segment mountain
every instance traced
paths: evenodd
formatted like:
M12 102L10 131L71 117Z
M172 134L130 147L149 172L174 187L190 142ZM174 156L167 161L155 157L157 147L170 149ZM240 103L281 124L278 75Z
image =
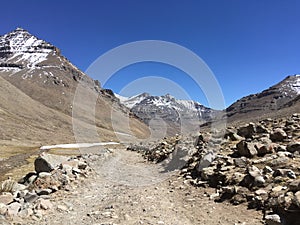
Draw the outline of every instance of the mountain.
M88 134L93 130L95 125L100 140L108 140L115 139L114 129L125 133L129 133L127 121L123 119L130 117L130 127L132 132L139 137L145 136L148 132L148 128L143 122L138 119L133 117L128 109L119 103L118 99L114 95L112 91L101 88L100 83L82 72L67 59L63 56L58 48L47 42L38 38L22 28L18 28L0 37L0 73L1 91L0 89L1 102L0 115L7 126L1 128L1 138L6 140L17 139L27 141L30 136L30 140L38 142L41 141L49 143L68 142L74 141L73 129L72 124L75 120L79 124L82 136L87 139L94 139ZM84 98L76 102L74 98L79 86L84 88L85 96L78 96ZM86 107L95 105L95 115ZM20 132L12 132L14 127L20 127ZM111 118L112 112L116 112L114 119L114 123ZM73 106L77 106L77 110L74 114Z
M298 112L299 105L300 85L300 75L290 75L292 76L287 76L284 80L259 93L250 95L242 98L237 101L230 106L226 109L228 118L231 120L239 119L243 119L257 117L262 117L272 115L274 116L282 114L284 112Z
M151 124L152 127L158 126L158 127L165 123L167 129L167 133L170 135L183 132L194 132L199 130L199 126L204 123L210 120L214 115L217 111L206 107L202 105L198 102L190 100L179 100L168 94L161 96L152 96L147 93L143 93L132 97L125 97L118 95L116 95L120 100L121 103L130 108L132 112L140 118L147 124Z

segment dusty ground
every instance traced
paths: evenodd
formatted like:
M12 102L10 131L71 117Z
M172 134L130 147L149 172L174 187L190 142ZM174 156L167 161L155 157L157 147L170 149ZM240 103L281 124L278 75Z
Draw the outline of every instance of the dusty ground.
M100 224L104 225L121 224L127 225L140 224L192 225L199 224L205 224L209 225L218 224L226 225L243 224L255 225L262 224L261 220L262 216L260 212L246 209L246 206L234 206L224 203L216 203L208 198L207 195L213 193L213 189L196 188L184 183L183 179L179 177L177 173L169 174L162 174L159 167L144 161L142 157L136 153L119 149L114 151L108 159L98 159L93 162L93 166L94 172L77 184L69 191L59 191L50 198L54 206L51 210L46 212L41 219L22 221L22 224L61 224L65 225Z

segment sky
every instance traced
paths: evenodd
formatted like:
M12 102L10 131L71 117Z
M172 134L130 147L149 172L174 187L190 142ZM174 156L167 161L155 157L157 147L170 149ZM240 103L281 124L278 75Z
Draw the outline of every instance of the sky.
M226 107L244 96L262 91L285 78L286 76L300 73L300 1L296 0L198 0L191 1L165 0L112 0L108 1L100 0L71 1L47 0L40 1L34 0L16 0L2 2L0 18L0 36L18 27L22 27L38 37L47 41L61 49L62 54L83 71L87 70L98 57L120 46L133 42L147 40L155 40L173 43L184 48L193 53L203 60L218 83L224 97ZM124 95L133 95L145 91L155 95L162 95L168 93L178 98L191 98L208 106L209 101L205 92L191 76L175 65L170 65L154 60L154 62L145 62L133 63L122 68L111 75L109 80L104 83L104 88L109 88ZM92 78L102 81L102 74L99 70L97 74L90 74ZM177 62L182 61L190 59L179 57Z

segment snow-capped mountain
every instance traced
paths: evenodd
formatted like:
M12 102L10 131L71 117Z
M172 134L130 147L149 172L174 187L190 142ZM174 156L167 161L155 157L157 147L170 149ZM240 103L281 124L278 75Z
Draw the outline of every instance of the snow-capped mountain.
M237 101L227 108L226 110L229 117L235 116L235 117L239 116L244 117L258 116L262 116L269 113L275 113L284 108L291 105L295 105L295 102L300 102L296 99L299 99L300 91L300 75L296 74L296 75L287 76L284 80L259 93L250 95L242 98Z
M99 82L94 80L74 66L68 59L63 56L58 48L47 42L38 38L22 28L18 28L0 37L0 81L3 88L0 91L0 95L5 97L2 103L0 101L0 121L1 119L1 111L5 106L7 109L6 115L16 115L5 119L7 122L7 129L1 130L3 136L6 132L10 135L9 131L15 126L14 121L17 121L22 113L15 110L17 108L23 109L31 108L34 113L27 114L23 111L23 115L30 121L25 121L29 126L35 122L39 121L39 123L34 125L34 129L52 130L53 120L47 120L46 118L54 117L57 123L55 127L58 129L63 128L60 132L58 136L62 138L67 131L72 134L72 123L74 96L80 80L83 84L88 96L79 103L78 117L82 120L85 127L96 124L101 131L107 135L101 135L108 138L114 136L114 131L112 127L111 114L112 110L119 112L120 118L114 118L120 127L120 132L126 132L127 124L122 120L122 116L126 117L131 113L128 109L119 103L118 99L113 95L112 91L101 88ZM135 118L130 118L136 132L144 135L148 129L141 121ZM96 94L98 97L95 107L95 115L86 111L86 106ZM10 86L9 90L16 90L14 94L7 95L7 91L3 93ZM35 116L40 114L40 108L45 113L37 120ZM22 103L17 99L28 99ZM19 104L20 107L14 107L14 104ZM51 112L52 116L44 115ZM66 140L71 140L69 135ZM91 101L91 105L95 104Z
M179 100L168 94L161 96L152 96L147 93L143 93L132 97L125 97L118 95L116 95L124 105L131 109L132 112L148 124L152 121L156 119L161 119L171 127L175 133L179 133L178 129L184 129L192 131L199 129L199 125L208 121L213 117L216 111L206 107L197 102L190 100Z

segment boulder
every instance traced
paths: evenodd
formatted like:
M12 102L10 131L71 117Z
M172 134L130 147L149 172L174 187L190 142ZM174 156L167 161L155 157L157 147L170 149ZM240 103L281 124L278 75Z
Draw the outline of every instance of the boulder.
M297 192L296 192L293 199L293 203L299 208L300 208L300 191L299 191Z
M68 158L64 156L61 156L49 154L43 153L34 161L35 170L37 173L44 172L50 172L54 169L60 166L60 164L68 160Z
M256 131L255 127L256 128L254 123L249 123L248 125L238 128L237 133L240 136L247 138L252 138L253 134L254 135Z
M288 187L290 191L296 192L300 191L300 179L296 179L298 180L295 180L290 183L289 183Z
M209 167L212 162L213 162L216 157L216 154L211 151L209 152L201 158L201 159L197 166L197 171L200 172L205 168Z
M286 137L287 139L287 135L286 133L283 129L279 128L275 129L270 135L270 139L275 142L279 142L283 141Z
M255 144L241 140L243 141L241 141L236 145L237 151L240 156L244 156L250 158L255 157L253 156L257 155L257 151L255 147Z
M288 151L292 153L296 152L296 151L300 152L300 142L296 142L288 144L287 148L287 152Z

